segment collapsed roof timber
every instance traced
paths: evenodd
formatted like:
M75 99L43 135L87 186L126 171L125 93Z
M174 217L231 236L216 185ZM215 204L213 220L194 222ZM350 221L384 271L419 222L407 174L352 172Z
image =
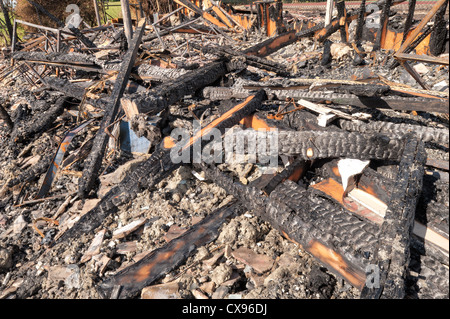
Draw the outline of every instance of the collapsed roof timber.
M206 0L168 0L160 13L146 1L121 1L123 17L102 20L103 2L94 1L98 26L92 27L83 22L83 12L68 22L38 1L26 0L33 9L58 27L40 25L17 15L5 32L9 46L3 48L0 66L0 142L2 147L0 181L0 298L448 298L449 277L448 78L448 0L424 4L416 1L336 2L334 11L324 3L287 4L280 1L257 1L245 6ZM239 143L231 152L244 149L243 162L210 162L200 155L224 149L215 136L228 137L232 134ZM249 150L254 142L261 153L276 149L276 167L270 166ZM188 162L174 162L173 152L188 151ZM272 132L274 139L261 139L261 131ZM9 23L8 7L1 0L4 15ZM29 28L23 36L18 31L23 25Z

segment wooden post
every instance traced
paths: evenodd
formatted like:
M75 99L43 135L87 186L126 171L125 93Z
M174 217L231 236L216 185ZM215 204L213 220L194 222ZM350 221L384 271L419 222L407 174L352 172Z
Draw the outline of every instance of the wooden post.
M325 23L325 27L331 23L332 18L333 0L327 0L326 8Z
M110 102L105 110L105 114L100 125L100 128L95 137L93 144L92 150L85 162L85 164L82 177L79 180L79 185L78 194L80 198L86 198L94 183L98 177L107 144L109 137L104 129L108 128L115 120L120 104L120 100L126 88L132 69L134 66L140 45L145 29L146 21L145 19L141 19L138 24L136 35L133 40L129 45L128 51L124 57L112 91L110 95Z
M124 25L124 29L128 44L129 46L133 37L133 32L131 14L130 9L129 0L121 0L122 13L123 17Z
M345 0L337 0L336 5L338 12L339 22L339 26L342 44L347 42L347 34L346 29L347 21L346 23L347 15L345 5Z
M380 27L378 31L377 32L376 37L373 48L373 51L379 51L382 47L384 43L385 38L388 26L389 18L390 6L391 8L393 0L386 0L386 1L383 7L380 19Z
M99 9L98 5L97 0L93 0L94 7L96 16L97 24L99 26L101 26L102 25L100 16Z

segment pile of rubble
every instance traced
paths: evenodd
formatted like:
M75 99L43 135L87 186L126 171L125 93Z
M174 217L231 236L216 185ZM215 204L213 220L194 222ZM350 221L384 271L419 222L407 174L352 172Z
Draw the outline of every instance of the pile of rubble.
M65 24L41 5L26 0L60 27L54 29L15 19L14 28L23 23L37 30L21 40L13 33L11 47L3 49L4 60L0 61L0 162L0 298L194 298L198 299L293 298L448 298L449 276L449 225L448 10L446 1L439 1L419 20L411 4L407 13L394 10L398 1L379 1L378 30L366 23L365 0L356 9L346 10L344 2L337 2L335 15L327 24L321 16L286 10L281 1L257 1L250 7L235 7L213 1L172 0L170 13L131 20L125 5L124 18L91 28ZM405 21L405 27L398 30L398 21Z

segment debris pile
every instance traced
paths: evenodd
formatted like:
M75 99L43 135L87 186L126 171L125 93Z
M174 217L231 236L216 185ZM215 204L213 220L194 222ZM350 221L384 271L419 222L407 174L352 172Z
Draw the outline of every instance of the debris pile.
M56 24L52 27L14 19L13 30L24 25L31 29L21 39L14 30L10 35L11 46L3 48L0 64L0 274L0 298L171 298L204 299L288 298L449 298L449 232L448 1L438 0L423 10L414 0L407 5L391 0L347 6L343 0L335 2L335 12L309 8L309 4L284 5L281 1L256 1L248 6L234 6L218 1L165 0L161 13L150 1L121 1L123 17L91 27L85 23L65 23L35 1L27 0L40 15Z

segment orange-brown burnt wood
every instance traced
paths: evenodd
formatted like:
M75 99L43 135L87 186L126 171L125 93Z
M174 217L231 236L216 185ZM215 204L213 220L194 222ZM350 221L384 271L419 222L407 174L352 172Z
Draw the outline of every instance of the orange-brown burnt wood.
M344 278L349 282L355 287L361 291L364 286L366 278L365 272L361 269L357 267L350 262L343 256L332 249L328 247L316 240L311 240L305 247L291 238L289 236L286 232L282 231L282 235L290 241L298 245L302 249L308 252L323 263L325 265L329 267L329 270Z
M235 106L229 110L221 116L203 128L195 134L183 148L183 150L193 145L196 141L200 140L203 136L209 133L212 129L217 127L220 124L231 117L232 115L246 107L251 100L255 97L255 95L251 95L243 102ZM169 136L164 139L163 144L164 148L168 149L172 148L176 145L177 141L173 139L173 138Z

